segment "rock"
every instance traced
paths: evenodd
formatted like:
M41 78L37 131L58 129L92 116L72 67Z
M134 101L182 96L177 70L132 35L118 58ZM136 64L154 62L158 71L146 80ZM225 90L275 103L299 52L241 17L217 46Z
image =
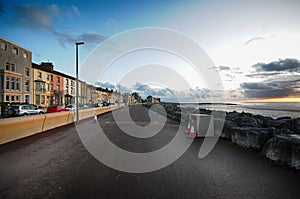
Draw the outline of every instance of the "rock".
M267 128L255 127L233 127L232 129L231 136L231 140L232 142L244 147L255 150L256 151L261 151L263 147L267 140L271 137L271 132L270 134Z
M231 139L231 135L233 131L233 130L236 126L236 123L235 123L231 121L225 121L222 132L220 136L221 137L227 139Z
M260 116L262 115L256 115L255 117L258 124L259 125L262 127L267 127L265 128L272 127L274 126L274 119L270 117Z
M262 154L266 157L280 164L288 165L299 170L300 168L300 135L292 134L283 134L281 135L276 135L270 139L268 140L263 149Z
M231 112L226 115L226 120L233 122L234 122L238 125L236 126L244 127L242 126L254 127L258 127L260 126L257 121L253 114L247 113L243 113L245 112L240 113L233 111L235 112Z
M293 119L289 117L282 117L284 118L279 118L275 120L274 119L274 123L273 126L279 129L288 129L293 132L295 133L293 134L300 134L300 118L295 118Z
M272 127L268 128L268 130L271 134L273 136L281 134L294 134L294 132L290 131L291 130L284 128L285 129L274 128L276 127Z
M226 118L226 120L234 122L236 122L239 117L240 113L239 113L235 111L227 113Z
M241 127L245 126L254 127L258 127L259 125L256 120L255 118L245 114L242 114L237 120L237 125Z

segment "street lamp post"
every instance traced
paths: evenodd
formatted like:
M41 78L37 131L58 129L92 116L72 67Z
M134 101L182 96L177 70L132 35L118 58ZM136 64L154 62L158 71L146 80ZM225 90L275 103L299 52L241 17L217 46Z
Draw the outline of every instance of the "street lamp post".
M77 42L75 43L76 47L76 122L80 121L79 120L79 86L78 71L78 47L79 45L83 45L85 43L83 42Z

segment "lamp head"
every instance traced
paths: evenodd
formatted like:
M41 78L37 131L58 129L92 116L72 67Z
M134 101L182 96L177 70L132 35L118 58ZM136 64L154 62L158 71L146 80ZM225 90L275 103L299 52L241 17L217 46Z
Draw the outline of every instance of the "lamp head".
M77 42L74 44L78 45L82 45L86 43L82 42Z

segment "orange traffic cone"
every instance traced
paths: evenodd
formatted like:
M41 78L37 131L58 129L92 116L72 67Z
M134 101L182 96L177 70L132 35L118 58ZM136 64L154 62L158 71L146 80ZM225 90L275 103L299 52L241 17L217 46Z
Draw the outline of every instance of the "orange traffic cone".
M196 135L195 131L194 120L192 120L190 130L190 136L191 138L195 138Z
M94 121L93 119L94 123L97 122L97 115L95 113L94 117Z

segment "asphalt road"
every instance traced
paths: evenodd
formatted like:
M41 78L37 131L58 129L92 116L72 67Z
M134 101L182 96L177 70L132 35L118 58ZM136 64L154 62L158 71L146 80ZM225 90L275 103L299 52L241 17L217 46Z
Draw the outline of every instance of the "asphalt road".
M160 170L141 174L121 172L104 165L97 160L86 150L79 137L74 124L73 124L0 146L0 198L138 198L273 198L300 198L300 175L289 169L273 166L256 154L242 149L224 140L219 140L214 149L203 159L198 159L198 152L203 139L196 139L187 151L174 163ZM143 139L131 137L118 128L112 117L112 113L107 113L98 117L98 121L107 136L113 143L126 150L139 153L154 151L164 146L173 138L178 128L178 123L168 120L161 132L151 138ZM130 109L131 116L137 125L144 126L150 122L147 109L141 106L135 106ZM94 125L92 119L88 119L80 123L90 127ZM127 124L131 125L129 119ZM125 110L120 108L120 112Z

